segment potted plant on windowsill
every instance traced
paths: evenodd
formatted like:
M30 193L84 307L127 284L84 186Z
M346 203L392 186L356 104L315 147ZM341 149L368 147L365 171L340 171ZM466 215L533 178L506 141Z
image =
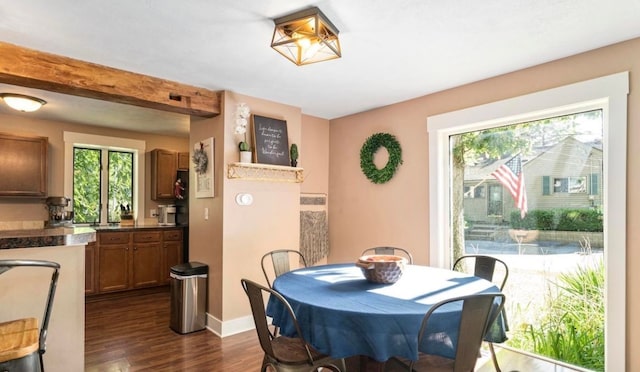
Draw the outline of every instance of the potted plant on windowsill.
M250 114L250 108L244 103L239 103L236 109L235 134L241 134L244 136L242 141L240 141L238 146L240 153L240 163L252 163L252 154L251 149L247 141L247 134L248 118Z

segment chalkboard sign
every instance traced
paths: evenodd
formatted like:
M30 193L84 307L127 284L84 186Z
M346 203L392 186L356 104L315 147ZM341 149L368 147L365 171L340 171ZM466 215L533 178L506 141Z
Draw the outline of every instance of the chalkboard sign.
M256 158L256 163L290 166L287 126L286 121L282 120L265 117L257 115L252 115L253 131L253 146Z

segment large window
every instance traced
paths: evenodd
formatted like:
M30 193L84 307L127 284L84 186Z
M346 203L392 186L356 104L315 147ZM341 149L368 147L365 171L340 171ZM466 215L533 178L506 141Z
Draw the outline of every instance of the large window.
M106 223L116 223L120 221L121 209L129 210L133 204L133 187L134 181L133 152L127 151L115 151L104 148L90 148L74 147L73 166L73 197L74 223L84 223L99 224L105 221L102 208L106 205ZM106 190L107 203L103 199ZM104 159L108 160L105 167ZM102 172L105 168L108 172Z
M429 145L430 243L430 265L451 268L451 251L453 247L452 231L461 218L451 214L450 181L453 175L450 163L450 137L465 132L489 129L513 123L531 121L588 110L603 109L603 149L602 178L587 176L587 193L580 191L585 187L577 182L570 183L569 177L585 177L578 174L552 176L546 190L553 191L554 178L566 178L566 194L553 194L559 197L583 196L590 201L597 195L602 194L603 202L601 208L604 216L605 310L605 369L613 371L625 370L625 322L627 318L625 304L626 282L626 170L627 118L628 72L616 74L507 100L435 116L428 118ZM548 195L543 188L542 177L538 182L540 195ZM575 194L568 194L571 189L580 190Z
M145 145L143 141L65 132L65 169L65 195L71 195L74 214L74 222L80 224L106 224L119 222L122 209L127 210L136 217L138 210L142 210L144 197L144 187L139 187L139 182L143 182L144 168L144 155Z

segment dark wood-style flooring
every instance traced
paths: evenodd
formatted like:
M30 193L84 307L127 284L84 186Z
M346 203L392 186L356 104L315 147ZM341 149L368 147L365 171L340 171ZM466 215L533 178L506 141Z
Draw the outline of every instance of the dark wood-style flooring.
M120 372L129 371L212 372L225 371L235 372L260 371L263 355L254 330L227 337L221 338L206 330L184 335L178 334L169 328L170 307L170 296L167 290L158 292L86 302L85 329L85 372ZM498 355L502 371L571 371L571 370L506 350L499 350ZM476 371L494 371L493 366L488 357L484 357L477 364ZM349 358L347 362L347 371L360 371L359 358ZM396 363L387 363L386 372L395 372L403 369Z
M184 335L178 334L169 328L170 305L170 296L167 290L162 292L86 303L85 330L85 371L91 372L100 371L114 372L119 371L203 371L260 371L263 354L254 331L245 332L223 339L206 330Z

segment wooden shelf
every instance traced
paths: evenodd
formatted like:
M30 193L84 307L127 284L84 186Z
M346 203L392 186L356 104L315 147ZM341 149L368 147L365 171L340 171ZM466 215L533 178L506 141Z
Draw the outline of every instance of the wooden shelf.
M303 182L303 168L276 165L253 163L242 163L237 162L228 164L227 175L228 179L239 179L257 181L280 182L299 183Z

